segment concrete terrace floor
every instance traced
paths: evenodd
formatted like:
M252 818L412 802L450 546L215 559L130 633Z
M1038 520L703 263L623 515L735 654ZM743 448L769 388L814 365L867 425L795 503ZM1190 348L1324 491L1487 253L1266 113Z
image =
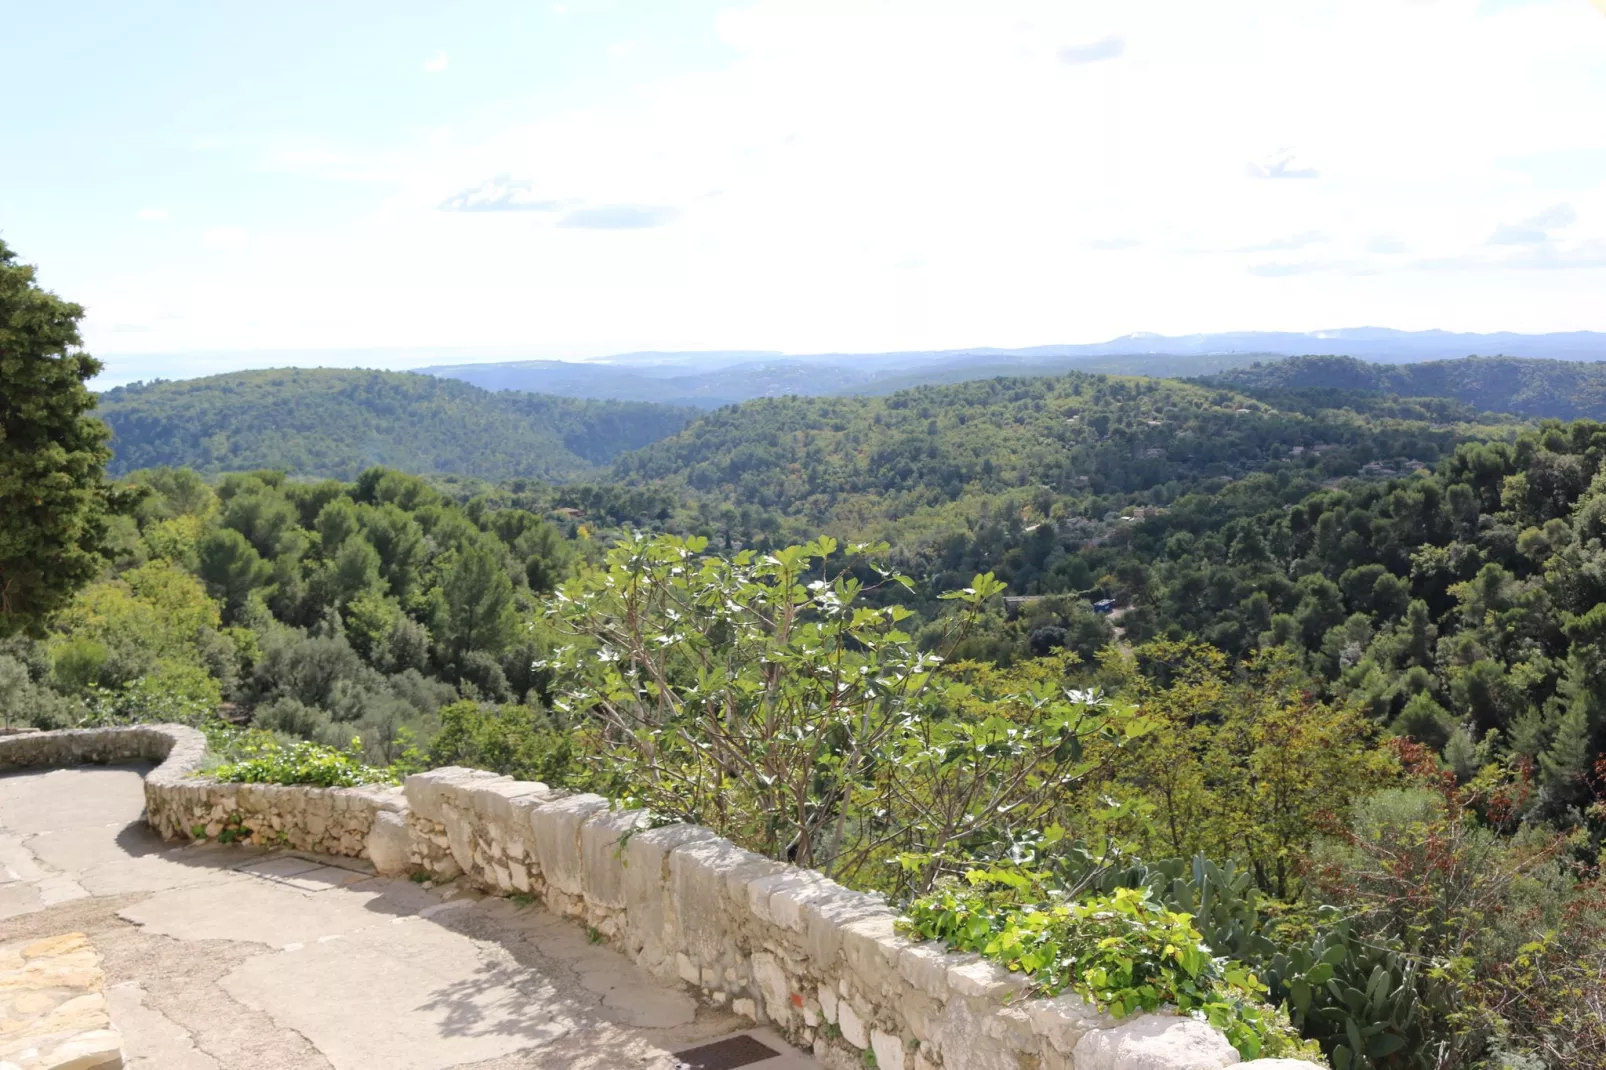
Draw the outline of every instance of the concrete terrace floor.
M164 844L143 823L142 766L121 766L0 774L0 939L14 940L84 931L102 956L113 1023L123 1033L129 1066L143 1070L445 1070L673 1070L673 1053L743 1030L746 1022L653 982L616 951L589 942L583 927L533 906L371 875L364 863L242 847ZM767 1034L755 1033L782 1054L752 1064L755 1070L803 1070L816 1064Z

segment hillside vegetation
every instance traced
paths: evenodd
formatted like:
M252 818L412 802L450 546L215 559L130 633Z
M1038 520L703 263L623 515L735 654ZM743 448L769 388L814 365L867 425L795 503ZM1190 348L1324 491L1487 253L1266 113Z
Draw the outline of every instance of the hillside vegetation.
M1606 362L1587 363L1565 360L1504 357L1474 357L1409 364L1374 364L1344 356L1311 356L1228 370L1207 378L1205 382L1269 397L1281 391L1314 389L1345 392L1378 392L1414 398L1438 398L1456 401L1482 411L1514 413L1538 417L1606 419Z
M387 465L415 473L455 473L495 480L513 478L567 479L594 473L618 455L680 429L692 412L653 404L579 400L509 392L493 393L459 382L414 374L332 369L281 369L234 373L193 380L134 385L105 392L96 413L113 428L114 474L155 466L187 466L208 474L273 467L298 476L348 478L373 465Z
M906 559L972 534L996 519L1020 527L1080 520L1103 523L1112 511L1165 506L1193 490L1219 488L1257 472L1287 472L1286 480L1317 486L1321 480L1356 474L1369 464L1380 474L1432 461L1464 439L1488 430L1439 420L1472 414L1393 400L1370 413L1301 403L1297 409L1281 409L1233 392L1177 382L1074 374L1051 378L1001 379L904 391L887 397L761 399L705 415L674 435L617 460L614 477L632 487L655 490L694 505L709 532L748 542L756 527L802 535L821 530L841 538L887 538Z

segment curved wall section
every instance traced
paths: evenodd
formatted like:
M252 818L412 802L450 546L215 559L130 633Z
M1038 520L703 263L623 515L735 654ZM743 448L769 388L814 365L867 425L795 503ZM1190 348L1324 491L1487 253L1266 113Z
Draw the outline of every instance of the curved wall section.
M1025 979L975 955L952 954L936 943L916 943L895 932L897 913L880 898L842 887L818 873L753 855L703 827L660 823L644 812L620 810L606 799L465 768L444 768L409 776L404 787L349 789L222 783L197 774L206 761L205 738L192 728L159 725L0 736L0 769L142 760L161 762L146 778L147 821L164 837L267 844L368 859L381 874L413 873L439 881L462 880L494 894L525 896L591 927L663 983L685 985L709 1002L774 1027L829 1068L873 1066L886 1070L1210 1070L1240 1062L1224 1037L1201 1022L1173 1015L1143 1015L1118 1021L1071 995L1033 999ZM1239 1070L1275 1070L1280 1061L1245 1064Z
M23 768L52 767L137 761L161 763L147 775L147 782L175 782L202 767L206 756L205 735L194 729L180 725L157 724L77 729L46 732L30 732L0 736L0 771Z

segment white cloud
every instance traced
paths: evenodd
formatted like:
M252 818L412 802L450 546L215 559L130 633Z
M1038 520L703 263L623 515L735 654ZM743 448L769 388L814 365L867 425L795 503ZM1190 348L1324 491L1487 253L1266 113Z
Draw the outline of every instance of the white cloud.
M1250 177L1273 179L1291 178L1296 179L1320 177L1320 173L1316 168L1302 161L1291 148L1285 147L1263 157L1262 160L1249 162L1247 170Z
M760 0L720 15L716 30L730 56L708 70L639 84L491 127L482 110L410 142L317 144L314 154L279 153L276 165L319 180L369 183L370 210L252 245L252 257L212 258L205 272L180 263L161 281L187 318L151 335L151 347L224 347L237 338L263 345L493 345L539 340L588 352L600 344L847 350L1091 340L1139 330L1312 329L1366 322L1410 328L1511 329L1603 328L1599 243L1606 240L1606 188L1598 171L1564 170L1540 189L1510 159L1606 152L1606 81L1599 14L1575 0L1543 0L1486 11L1482 0L1359 0L1309 5L1276 0L1002 0L985 6L962 0ZM1544 243L1488 244L1497 227L1531 222L1552 205L1570 206L1572 224L1539 226ZM1062 53L1119 40L1119 59L1067 63ZM1574 271L1525 271L1549 262ZM1456 263L1455 276L1423 269Z
M531 180L519 179L504 174L452 194L441 202L440 208L445 211L472 212L552 212L562 207L562 201L541 198L535 191L535 185Z
M143 222L166 222L169 218L169 212L164 208L143 208L137 212L135 218Z
M221 226L208 229L203 236L203 243L206 247L216 249L225 249L236 248L245 244L248 239L248 232L240 227Z
M1554 205L1528 218L1516 223L1502 223L1489 238L1489 244L1502 245L1520 245L1546 243L1552 238L1551 231L1570 227L1576 220L1576 213L1571 205L1563 203Z
M1062 47L1057 53L1061 62L1073 65L1093 63L1120 57L1125 53L1125 40L1119 36L1111 35L1089 43Z
M445 72L448 67L448 57L444 51L437 51L434 55L425 60L423 64L423 70L430 74L437 74Z

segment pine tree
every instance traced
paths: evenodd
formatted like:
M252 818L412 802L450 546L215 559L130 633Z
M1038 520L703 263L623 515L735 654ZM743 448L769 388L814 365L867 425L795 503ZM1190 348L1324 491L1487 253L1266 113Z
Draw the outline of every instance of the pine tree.
M106 425L87 415L97 401L84 384L101 370L101 363L79 350L82 306L64 301L36 284L34 267L18 263L13 252L0 241L0 637L22 632L38 633L49 616L99 573L104 561L101 550L109 513L124 504L105 483L104 470L110 455Z

